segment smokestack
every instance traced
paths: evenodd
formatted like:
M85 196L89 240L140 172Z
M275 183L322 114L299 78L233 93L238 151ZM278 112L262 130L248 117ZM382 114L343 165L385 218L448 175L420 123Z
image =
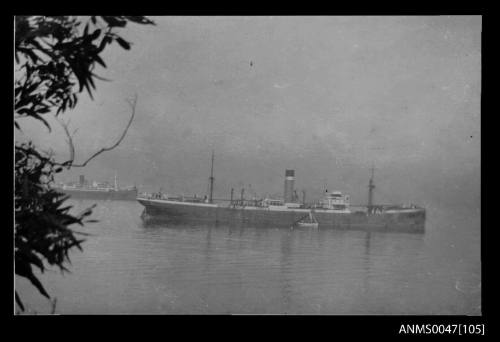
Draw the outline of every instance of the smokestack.
M284 202L287 203L292 203L293 201L294 186L295 176L294 170L289 170L287 169L285 173L284 195Z
M85 182L85 178L84 175L80 175L79 178L79 182L80 186L83 186Z

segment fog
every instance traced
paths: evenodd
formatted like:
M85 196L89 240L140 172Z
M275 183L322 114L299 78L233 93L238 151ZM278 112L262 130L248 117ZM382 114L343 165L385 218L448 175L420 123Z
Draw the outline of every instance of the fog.
M375 165L375 201L381 203L416 203L424 206L437 205L476 209L480 207L481 16L347 17L152 17L157 25L153 27L129 24L122 35L134 44L129 52L115 46L103 53L108 69L96 69L97 74L112 81L97 81L94 100L82 93L77 108L61 115L75 132L76 162L81 162L101 147L112 145L126 126L130 113L126 99L138 94L137 114L127 135L119 147L96 158L86 167L63 172L57 180L75 180L79 174L98 180L111 180L116 170L121 185L137 185L141 191L162 190L169 193L206 194L209 174L211 151L215 151L215 198L229 197L231 186L238 192L244 186L248 195L282 195L285 168L296 169L296 189L306 190L308 199L319 198L325 186L348 193L353 203L366 203L370 166ZM16 139L31 139L42 147L54 150L59 161L67 160L69 154L63 131L53 119L51 134L41 123L26 119L19 121L24 134L16 132Z

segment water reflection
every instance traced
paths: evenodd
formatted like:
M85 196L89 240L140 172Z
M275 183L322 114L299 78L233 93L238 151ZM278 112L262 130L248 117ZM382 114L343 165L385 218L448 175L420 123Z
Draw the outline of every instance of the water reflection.
M212 227L207 227L206 240L206 242L204 250L204 257L205 261L203 264L203 270L204 274L210 274L210 271L213 260L212 253L213 255L212 246ZM201 296L200 294L201 301L204 306L208 306L208 298L209 294L206 287L202 287Z
M369 286L369 282L370 256L371 236L371 232L367 232L365 235L364 244L364 248L363 269L363 274L364 272L363 281L363 293L367 293Z
M355 230L269 228L242 226L192 224L181 225L147 221L142 223L143 234L154 234L169 233L170 249L174 243L185 244L185 240L172 239L179 233L188 234L193 240L200 243L202 254L198 261L202 269L199 280L200 288L199 296L202 303L210 303L217 306L209 295L224 290L226 294L244 297L249 291L258 293L269 307L263 312L282 313L330 313L334 304L340 304L336 309L342 312L349 309L344 301L336 299L339 294L350 296L357 292L357 300L369 303L374 301L374 295L390 295L391 291L402 292L413 278L417 280L423 271L418 267L424 245L423 234L378 232ZM210 284L211 288L203 285Z
M281 311L285 313L289 313L292 295L292 288L291 281L289 273L292 268L291 256L292 254L292 240L294 236L292 232L288 232L281 235L280 244L280 279L281 307Z
M477 314L480 303L480 266L477 240L460 239L459 234L470 234L470 224L459 230L450 231L450 223L443 221L438 225L434 222L426 234L395 233L357 230L268 228L244 226L191 224L175 224L140 220L141 208L133 203L111 203L99 205L96 214L100 225L89 226L87 231L93 234L84 245L84 252L72 255L72 274L63 278L50 276L44 279L50 292L58 295L58 313L210 313L369 314ZM44 312L45 301L21 288L27 302L39 304L38 312ZM459 249L450 246L461 242L463 246Z

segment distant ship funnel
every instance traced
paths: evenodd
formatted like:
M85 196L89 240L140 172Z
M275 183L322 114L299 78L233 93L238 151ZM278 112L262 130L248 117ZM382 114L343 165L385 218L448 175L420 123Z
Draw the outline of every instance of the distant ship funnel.
M284 202L287 203L292 203L293 201L294 188L295 174L294 170L289 170L287 169L285 173L284 194Z

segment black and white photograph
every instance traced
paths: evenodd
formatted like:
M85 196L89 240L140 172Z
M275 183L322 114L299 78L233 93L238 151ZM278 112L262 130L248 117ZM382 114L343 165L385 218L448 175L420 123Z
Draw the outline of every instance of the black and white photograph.
M13 15L14 37L14 228L14 290L12 294L13 315L313 315L336 316L425 315L482 316L481 207L481 153L482 15L198 15L141 16Z

